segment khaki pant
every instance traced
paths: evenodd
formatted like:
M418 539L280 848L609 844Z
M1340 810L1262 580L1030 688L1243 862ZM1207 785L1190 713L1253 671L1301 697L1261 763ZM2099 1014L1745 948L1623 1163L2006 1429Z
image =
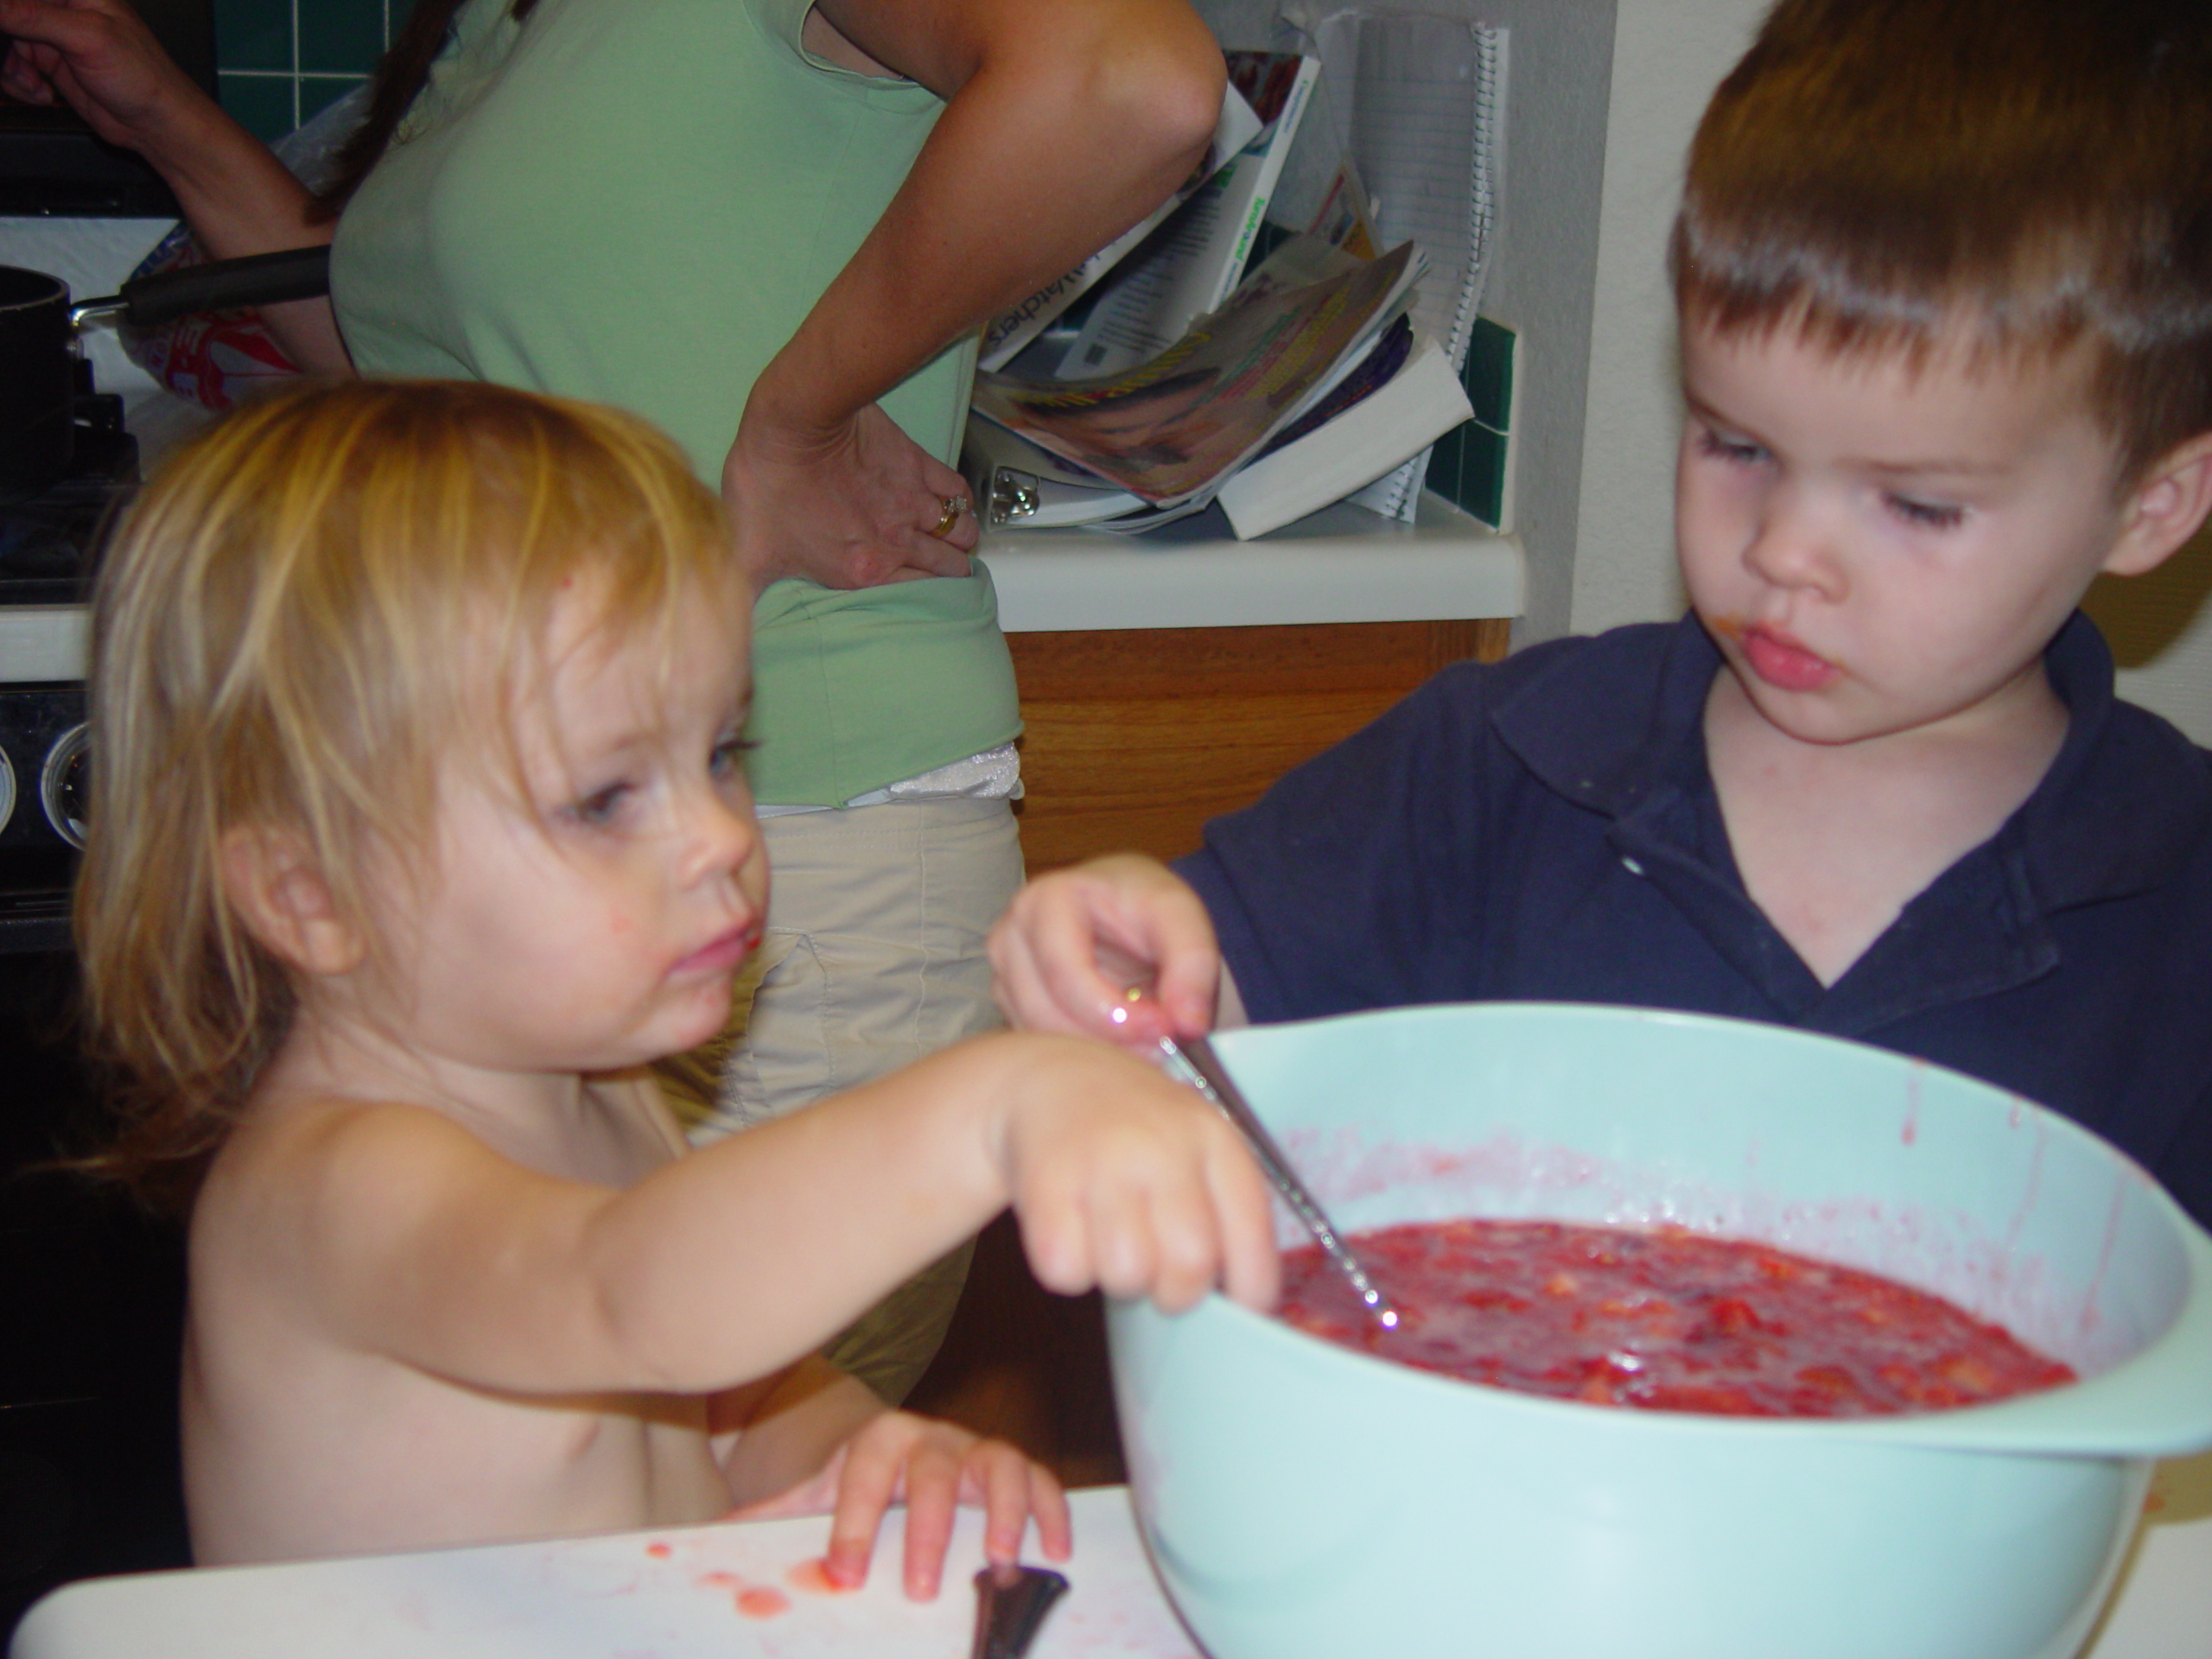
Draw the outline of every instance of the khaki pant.
M962 1039L1001 1026L982 942L1022 882L1020 850L1008 802L960 800L902 803L764 819L772 883L764 943L736 997L740 1036L723 1069L719 1107L693 1134L700 1141L768 1119L887 1074ZM918 1380L941 1342L964 1280L971 1247L965 1245L899 1288L836 1341L830 1356L895 1404Z

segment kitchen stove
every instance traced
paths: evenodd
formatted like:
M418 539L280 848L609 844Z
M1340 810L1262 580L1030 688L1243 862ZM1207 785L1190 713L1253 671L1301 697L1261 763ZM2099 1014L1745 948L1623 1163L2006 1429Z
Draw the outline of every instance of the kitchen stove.
M86 387L76 398L74 458L61 479L34 493L0 496L0 952L63 950L68 946L68 894L86 820L89 772L84 724L87 590L99 531L116 504L139 480L137 442L125 429L122 398Z

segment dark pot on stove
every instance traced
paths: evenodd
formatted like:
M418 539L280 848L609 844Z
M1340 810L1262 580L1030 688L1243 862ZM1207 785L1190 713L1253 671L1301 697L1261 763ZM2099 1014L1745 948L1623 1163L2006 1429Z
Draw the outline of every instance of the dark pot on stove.
M68 288L56 277L35 271L0 265L0 494L40 489L66 470L72 458L74 433L73 405L77 361Z
M70 465L74 442L74 397L79 386L78 334L91 322L113 321L150 328L188 315L277 303L327 293L329 250L323 245L178 268L132 280L116 296L72 305L67 283L44 272L0 265L0 496L35 491L60 478Z

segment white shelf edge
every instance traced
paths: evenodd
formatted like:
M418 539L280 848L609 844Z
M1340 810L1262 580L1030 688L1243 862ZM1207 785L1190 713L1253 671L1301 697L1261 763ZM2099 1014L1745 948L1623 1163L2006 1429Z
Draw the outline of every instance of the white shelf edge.
M988 531L978 550L995 579L1001 626L1011 632L1465 620L1517 617L1525 604L1526 564L1517 537L1491 530L1440 496L1425 492L1416 523L1404 524L1342 503L1257 540L1171 539L1173 532L1140 539L1083 531Z

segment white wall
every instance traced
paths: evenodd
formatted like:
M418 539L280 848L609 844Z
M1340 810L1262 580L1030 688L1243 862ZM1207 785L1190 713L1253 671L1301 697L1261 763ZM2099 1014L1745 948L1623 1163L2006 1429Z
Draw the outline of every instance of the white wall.
M1616 42L1616 5L1610 0L1428 0L1439 9L1449 5L1509 29L1506 142L1496 252L1483 297L1483 313L1519 332L1522 344L1516 364L1522 380L1516 448L1516 526L1528 558L1528 604L1516 639L1525 641L1561 633L1572 626L1586 479L1599 458L1588 442L1593 319L1602 314L1602 198L1608 183L1607 107L1627 62ZM1640 0L1619 0L1618 14L1624 21Z
M1675 319L1662 263L1688 142L1712 90L1745 48L1768 0L1619 0L1599 232L1594 318L1570 623L1573 631L1589 632L1625 622L1670 618L1685 607L1674 559L1671 505L1680 406L1675 359Z

